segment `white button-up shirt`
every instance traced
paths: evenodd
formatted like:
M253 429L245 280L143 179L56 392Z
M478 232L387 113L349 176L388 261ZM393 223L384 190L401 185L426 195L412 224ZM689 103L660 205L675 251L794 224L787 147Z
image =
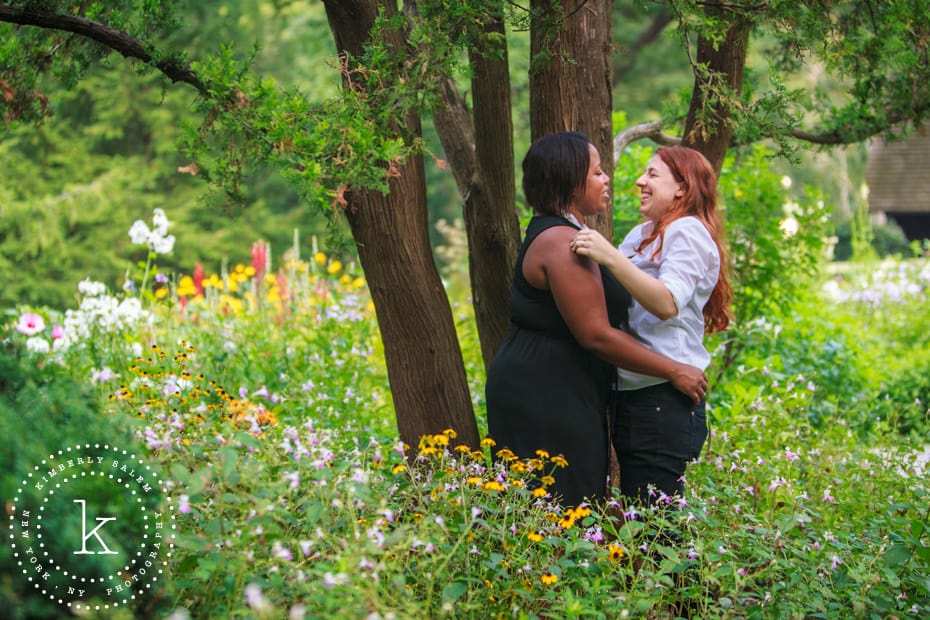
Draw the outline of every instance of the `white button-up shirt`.
M710 234L698 218L687 216L674 221L666 228L661 251L652 258L658 239L638 253L635 249L654 227L652 221L636 226L618 247L640 269L663 282L670 292L678 309L678 315L663 321L647 311L635 298L630 310L630 333L648 348L680 362L706 369L710 361L710 355L703 346L704 324L703 309L718 281L720 265L719 252ZM632 390L662 383L665 379L619 369L619 390Z

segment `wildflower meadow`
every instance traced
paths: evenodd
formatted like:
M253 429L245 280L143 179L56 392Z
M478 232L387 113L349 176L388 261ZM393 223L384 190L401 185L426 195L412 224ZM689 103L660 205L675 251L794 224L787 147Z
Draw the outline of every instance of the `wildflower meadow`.
M4 617L185 618L920 618L930 617L930 420L930 318L926 313L930 274L928 258L893 259L826 269L800 300L744 327L744 353L711 389L709 416L711 435L700 460L689 467L685 498L664 498L668 507L639 511L617 498L605 506L560 507L545 490L552 470L572 465L553 453L522 461L485 438L480 448L462 445L452 430L422 438L418 446L399 445L373 305L361 271L316 247L271 248L259 239L249 247L249 263L225 265L215 273L193 264L187 273L163 273L158 259L173 250L169 218L160 210L128 231L133 243L147 247L148 257L128 272L121 290L111 290L91 276L78 285L73 308L20 307L6 313L2 339L2 490L9 513L58 471L72 487L88 477L88 494L124 470L127 488L149 475L160 492L130 502L155 534L133 565L111 567L99 556L99 584L112 572L123 598L61 596L82 584L46 577L60 561L57 536L24 540L28 518L21 509L10 523L12 544L0 548ZM484 427L483 371L467 298L455 305L479 426ZM106 478L77 459L102 442L121 448ZM63 517L52 508L40 513L44 533L65 527ZM95 543L85 529L70 544ZM729 343L722 339L713 343L718 357ZM133 507L114 502L114 516Z

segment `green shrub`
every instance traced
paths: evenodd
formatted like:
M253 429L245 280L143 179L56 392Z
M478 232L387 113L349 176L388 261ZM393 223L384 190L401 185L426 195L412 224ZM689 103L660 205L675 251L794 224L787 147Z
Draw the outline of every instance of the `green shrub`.
M92 454L118 454L93 447L102 444L132 451L135 445L126 420L102 414L96 390L70 376L69 370L54 363L37 363L42 358L26 353L9 338L0 345L0 436L5 438L0 447L0 495L9 500L8 509L16 505L18 526L20 519L33 524L11 532L17 536L15 549L8 544L0 545L0 604L7 618L59 617L68 611L34 586L40 584L67 602L79 602L63 593L69 585L78 585L62 575L61 567L79 569L81 578L111 581L132 563L138 548L124 546L125 541L137 539L129 534L144 528L142 512L159 513L159 489L139 496L138 506L129 502L123 488L98 476L83 477L86 472L101 473L89 466L69 467L56 484L53 477L39 488L38 478L57 462L63 466L67 459ZM105 545L117 554L107 555L93 551L77 560L73 553L83 546L81 512L73 503L78 496L91 506L116 519L106 527ZM113 617L130 617L151 605L157 587L123 607L111 611ZM39 564L59 561L59 570L48 570L49 577L43 582L33 568ZM106 605L104 601L92 598L81 601L81 605ZM82 470L82 478L67 479L67 472ZM50 490L53 484L66 486L57 494ZM39 560L30 567L31 559Z

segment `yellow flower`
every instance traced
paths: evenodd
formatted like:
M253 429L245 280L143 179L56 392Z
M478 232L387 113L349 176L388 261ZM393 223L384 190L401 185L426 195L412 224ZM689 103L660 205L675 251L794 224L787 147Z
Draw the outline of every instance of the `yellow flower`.
M463 455L466 453L470 453L471 452L470 447L464 444L458 444L454 449L454 451Z
M534 453L538 456L543 459L548 459L550 455L547 451L540 449L539 449Z
M543 540L543 536L541 535L537 532L531 532L527 534L527 538L534 542L540 542Z
M549 459L552 463L561 468L567 467L568 463L566 459L561 455L557 455Z
M201 283L204 288L209 288L222 289L223 283L219 276L215 273L213 273Z
M536 487L532 493L533 497L539 498L544 497L548 495L548 490L544 487Z
M406 470L406 468L405 464L401 463L396 465L395 465L391 472L395 475L396 475Z
M322 252L317 252L314 257L315 262L318 264L322 265L326 263L327 259L326 255Z
M518 475L524 473L528 471L527 465L522 461L515 461L509 464L509 468L511 472Z
M423 456L434 456L438 454L437 448L430 446L426 446L420 449L419 454Z
M475 476L474 476L467 478L466 483L470 485L479 486L483 483L483 479L479 477Z
M338 260L333 260L327 268L327 272L332 275L338 273L342 268L342 263Z
M361 277L356 277L352 282L352 287L355 288L360 288L364 286L365 284L365 280Z
M484 447L492 447L496 446L496 442L491 438L489 437L485 437L481 442L481 446Z
M576 518L581 518L589 516L591 512L590 508L586 506L579 506L569 511Z
M253 266L249 265L244 268L244 274L248 277L253 277L255 274L255 270Z
M615 545L609 545L608 549L609 553L609 559L612 561L617 561L623 557L625 553L625 549L621 546Z
M192 277L187 274L180 279L177 290L177 295L184 297L196 295L197 291L194 285Z
M157 299L161 299L166 297L168 293L168 289L164 287L157 289L154 294Z
M511 485L514 487L518 488L522 488L526 485L525 484L522 480L518 479L513 479L515 480L511 480Z
M449 436L444 434L440 434L432 436L432 442L436 445L446 447L449 443Z
M536 458L532 458L534 459L529 459L528 463L530 467L534 470L538 470L543 469L544 465L543 460Z
M497 492L504 491L505 489L504 485L497 481L493 480L485 483L483 487L484 490L490 492Z
M512 461L517 459L516 455L508 448L503 448L497 452L497 456L501 459L508 462Z
M553 585L558 581L558 577L554 574L550 572L547 572L540 577L540 581L545 585Z
M555 478L549 475L545 475L547 476L543 476L540 480L543 485L548 486L552 486L555 482Z

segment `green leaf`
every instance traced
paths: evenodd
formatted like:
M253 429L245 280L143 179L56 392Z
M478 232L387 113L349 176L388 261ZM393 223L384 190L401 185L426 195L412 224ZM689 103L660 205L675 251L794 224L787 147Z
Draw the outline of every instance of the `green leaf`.
M903 565L912 557L912 550L905 545L901 544L894 544L885 553L883 559L885 567L898 567Z
M461 581L455 581L443 588L441 597L443 605L454 603L456 601L468 590L468 583Z

